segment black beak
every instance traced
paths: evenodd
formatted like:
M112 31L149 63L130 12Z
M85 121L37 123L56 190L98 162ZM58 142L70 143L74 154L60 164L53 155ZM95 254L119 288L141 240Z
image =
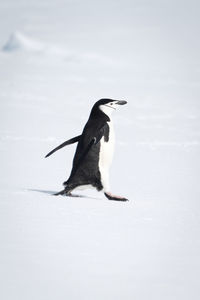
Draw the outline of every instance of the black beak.
M116 103L119 105L123 105L127 104L127 101L125 101L121 100Z

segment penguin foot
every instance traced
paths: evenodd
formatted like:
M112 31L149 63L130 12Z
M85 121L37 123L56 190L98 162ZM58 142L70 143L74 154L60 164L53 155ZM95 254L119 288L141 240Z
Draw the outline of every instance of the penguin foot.
M52 194L56 196L60 195L67 196L71 196L71 192L67 192L64 188L64 190L61 190L61 191L54 194Z
M104 193L104 194L109 200L122 201L130 201L128 199L123 197L114 195L110 193Z

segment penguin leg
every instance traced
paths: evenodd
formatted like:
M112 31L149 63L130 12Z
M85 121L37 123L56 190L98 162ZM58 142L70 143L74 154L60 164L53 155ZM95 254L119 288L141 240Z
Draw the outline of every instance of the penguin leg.
M128 199L124 197L114 195L109 192L104 192L104 194L109 200L122 201L128 201Z
M52 194L56 196L60 195L67 196L71 196L71 192L69 191L67 191L64 189L60 191L54 194Z
M71 193L74 188L75 187L70 186L72 187L68 186L66 186L64 189L54 194L56 196L60 195L67 196L72 196L72 194Z
M59 195L71 197L81 197L80 195L72 194L72 191L78 186L76 185L72 185L74 186L68 185L69 186L64 186L66 187L62 190L52 195L58 196Z
M104 169L102 169L102 182L104 193L104 194L109 200L122 201L128 201L128 199L127 198L115 195L113 195L110 191L109 174L109 173L106 169L106 173Z

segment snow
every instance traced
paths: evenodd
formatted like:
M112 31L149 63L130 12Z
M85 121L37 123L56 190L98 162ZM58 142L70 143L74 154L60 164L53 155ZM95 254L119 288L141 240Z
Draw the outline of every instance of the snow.
M23 50L41 51L44 47L41 43L35 41L29 38L28 38L21 33L20 32L16 32L12 34L11 35L8 41L3 48L4 51L8 51Z
M0 133L0 256L1 266L0 271L1 281L0 298L4 300L98 299L178 300L199 299L200 255L200 187L199 182L200 160L200 87L199 4L195 1L185 2L175 1L113 1L29 0L3 0L0 4L0 114L1 121ZM100 193L88 190L80 193L87 197L83 198L53 197L44 191L59 191L70 172L75 145L68 146L45 160L45 155L60 143L80 133L86 121L93 103L103 97L125 100L129 103L118 109L113 117L116 131L116 147L111 172L112 192L127 197L130 201L125 203L109 201Z

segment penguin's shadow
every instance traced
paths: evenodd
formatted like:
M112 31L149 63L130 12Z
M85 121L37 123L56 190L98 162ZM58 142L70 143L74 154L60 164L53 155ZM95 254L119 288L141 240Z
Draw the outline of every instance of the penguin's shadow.
M100 198L96 198L88 196L77 194L72 194L68 196L64 195L58 195L63 197L65 198L69 197L70 198L84 198L97 200L101 200ZM54 191L44 190L36 189L28 189L29 192L35 192L47 194L52 196L56 196L55 194L58 192Z

